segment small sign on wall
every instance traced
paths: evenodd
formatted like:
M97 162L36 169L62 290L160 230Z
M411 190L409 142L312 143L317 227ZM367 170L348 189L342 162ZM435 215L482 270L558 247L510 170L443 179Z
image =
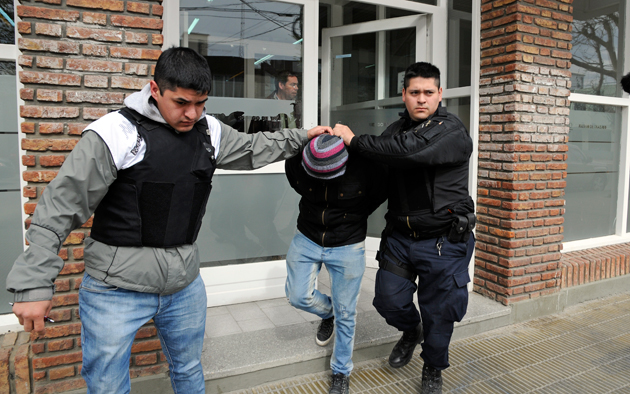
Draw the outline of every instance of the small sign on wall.
M403 71L398 73L398 84L397 93L401 95L404 87L404 78L405 72Z

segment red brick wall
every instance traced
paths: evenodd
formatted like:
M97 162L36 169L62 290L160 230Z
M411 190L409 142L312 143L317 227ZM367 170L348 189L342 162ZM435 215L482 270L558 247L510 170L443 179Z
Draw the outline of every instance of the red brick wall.
M568 131L571 45L572 0L482 0L479 153L477 249L474 290L506 305L558 291L560 287L560 253L562 241Z
M19 394L27 394L31 393L31 377L29 365L29 335L24 332L18 333L12 332L4 335L0 336L0 394L8 394L12 393Z
M561 261L562 278L560 287L565 288L590 283L596 281L622 276L630 273L630 244L620 244L567 253L563 254Z
M27 184L22 193L30 200L23 206L28 216L33 213L39 196L48 182L53 179L66 156L76 144L85 125L109 112L122 107L125 96L149 82L155 61L161 52L163 37L161 33L163 8L160 1L78 0L55 0L33 1L21 0L16 12L19 17L17 45L21 53L18 62L23 69L19 74L19 80L24 86L19 95L25 103L20 109L23 151L22 162L28 168L22 175ZM81 365L80 322L78 316L78 290L83 272L83 239L89 234L90 220L83 227L72 232L64 244L60 254L66 263L56 282L57 292L53 299L54 307L50 317L56 321L48 325L44 336L31 336L33 392L38 393L50 393L85 387L80 374ZM131 372L132 377L165 372L167 368L154 327L149 325L142 328L132 349Z

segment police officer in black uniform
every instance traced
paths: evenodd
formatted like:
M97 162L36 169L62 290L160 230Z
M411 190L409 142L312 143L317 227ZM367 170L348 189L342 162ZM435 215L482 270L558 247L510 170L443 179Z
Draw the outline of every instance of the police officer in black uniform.
M475 240L471 233L475 224L474 205L468 191L469 159L474 145L465 127L459 119L441 106L442 92L439 69L431 64L421 62L410 65L405 73L403 95L406 111L379 136L362 135L356 137L348 127L338 124L334 129L335 135L341 136L351 152L357 152L365 157L388 165L390 171L387 220L378 255L380 269L377 273L374 306L389 324L399 329L403 334L390 355L389 362L393 368L402 367L410 361L417 343L423 342L421 356L424 361L421 394L442 393L441 371L448 367L448 349L455 321L461 321L467 309L469 276L468 267L473 252ZM413 292L417 292L420 313L413 303Z

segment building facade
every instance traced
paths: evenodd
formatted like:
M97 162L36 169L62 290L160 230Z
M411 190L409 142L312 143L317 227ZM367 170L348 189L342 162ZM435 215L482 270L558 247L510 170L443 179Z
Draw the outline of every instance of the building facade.
M403 110L401 74L412 61L429 61L441 68L444 105L466 123L475 142L469 186L478 207L477 250L471 266L472 290L508 306L554 295L566 288L626 275L630 270L630 171L628 114L630 99L618 82L630 69L630 44L626 38L630 8L623 0L285 0L281 1L185 0L146 1L108 0L0 0L0 115L0 277L4 279L24 244L24 234L39 197L90 122L121 107L126 96L147 84L160 51L174 45L192 47L207 58L213 73L213 89L205 109L244 134L290 126L345 123L356 133L379 134ZM298 197L286 183L282 162L251 172L218 171L198 241L209 307L284 296L284 256L295 230ZM11 350L0 349L0 384L20 392L56 392L84 387L80 374L80 322L77 314L78 291L83 273L83 242L90 232L90 221L71 233L59 253L66 263L57 280L52 317L55 321L42 337L15 334ZM166 372L167 366L154 328L149 324L140 331L132 350L132 377ZM297 100L274 100L278 77L284 70L298 78ZM0 333L15 329L17 322L10 310L11 294L0 292ZM368 249L374 255L383 225L384 205L370 218ZM12 377L3 373L2 356Z

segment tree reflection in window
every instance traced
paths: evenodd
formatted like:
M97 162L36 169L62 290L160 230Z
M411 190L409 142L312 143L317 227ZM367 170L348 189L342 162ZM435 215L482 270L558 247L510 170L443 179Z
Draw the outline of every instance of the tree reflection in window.
M605 96L621 96L618 82L622 72L622 65L618 58L620 32L624 30L620 20L620 1L606 1L605 5L589 0L575 0L574 5L574 20L572 26L572 57L571 61L572 81L571 92Z

